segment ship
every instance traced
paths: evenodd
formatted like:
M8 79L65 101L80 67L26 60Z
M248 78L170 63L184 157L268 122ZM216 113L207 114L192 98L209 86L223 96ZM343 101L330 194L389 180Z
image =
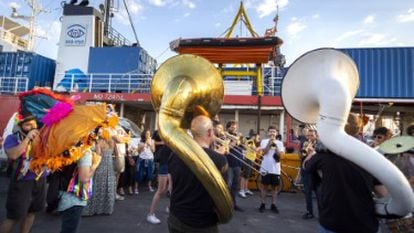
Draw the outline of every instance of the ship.
M50 88L58 92L81 96L81 102L107 102L114 103L120 116L130 119L141 128L155 129L157 124L150 98L150 84L158 63L140 44L138 40L131 42L114 28L111 23L111 0L105 0L99 9L83 4L64 4L61 19L61 32L57 59L53 60L30 51L30 29L5 16L0 16L0 134L2 134L14 112L18 109L18 93L40 86ZM265 136L268 125L276 125L287 147L295 147L294 134L301 124L290 116L285 110L280 96L281 82L289 67L285 65L285 58L282 53L282 39L277 37L278 12L276 12L273 25L261 36L253 28L242 1L235 17L224 37L182 38L171 40L170 49L178 54L190 53L205 57L215 64L222 74L225 88L224 102L219 117L222 122L236 120L239 125L239 131L246 135L253 130ZM391 47L387 48L337 48L352 57L358 67L361 83L352 110L367 117L366 124L372 129L388 119L395 133L403 132L404 127L414 120L414 66L410 65L414 59L414 47ZM250 33L250 37L232 37L237 23L243 23ZM253 58L257 60L219 60L227 57L221 52L234 48L228 57ZM208 56L207 50L214 52L215 56ZM254 58L253 54L262 54Z

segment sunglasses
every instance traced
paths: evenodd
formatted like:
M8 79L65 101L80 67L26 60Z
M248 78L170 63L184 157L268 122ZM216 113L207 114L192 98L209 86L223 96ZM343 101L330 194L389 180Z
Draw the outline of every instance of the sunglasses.
M374 138L377 139L381 139L379 140L384 139L384 136L380 135L379 135L375 135Z

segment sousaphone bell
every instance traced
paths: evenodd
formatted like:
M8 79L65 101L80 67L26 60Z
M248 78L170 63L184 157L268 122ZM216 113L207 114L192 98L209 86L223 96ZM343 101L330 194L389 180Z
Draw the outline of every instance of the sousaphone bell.
M162 64L154 75L151 85L151 96L152 104L158 115L158 127L159 133L162 139L183 161L191 170L201 182L208 192L215 204L218 217L221 223L226 223L232 218L233 205L230 193L222 176L209 157L204 151L186 132L190 125L193 116L201 114L211 117L216 115L220 109L224 98L224 85L220 74L214 65L207 60L198 56L185 54L176 56L169 59Z

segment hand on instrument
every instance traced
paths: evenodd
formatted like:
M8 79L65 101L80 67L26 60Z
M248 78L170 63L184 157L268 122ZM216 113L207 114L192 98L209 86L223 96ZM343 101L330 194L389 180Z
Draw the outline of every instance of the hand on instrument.
M31 141L32 141L39 135L39 131L36 129L31 130L29 133L28 133L26 137Z

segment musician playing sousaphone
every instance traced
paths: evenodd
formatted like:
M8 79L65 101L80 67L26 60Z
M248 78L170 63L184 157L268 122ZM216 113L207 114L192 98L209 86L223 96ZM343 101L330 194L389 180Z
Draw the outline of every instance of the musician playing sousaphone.
M278 132L274 126L268 126L268 138L263 140L262 141L260 147L262 151L263 155L261 164L260 168L260 172L266 172L267 174L261 176L261 183L260 187L261 193L261 204L259 208L260 213L265 211L265 200L267 193L270 188L271 192L272 198L271 210L275 213L280 213L276 205L276 196L277 198L276 188L280 183L280 174L281 170L280 165L280 154L286 152L282 142L276 139Z

